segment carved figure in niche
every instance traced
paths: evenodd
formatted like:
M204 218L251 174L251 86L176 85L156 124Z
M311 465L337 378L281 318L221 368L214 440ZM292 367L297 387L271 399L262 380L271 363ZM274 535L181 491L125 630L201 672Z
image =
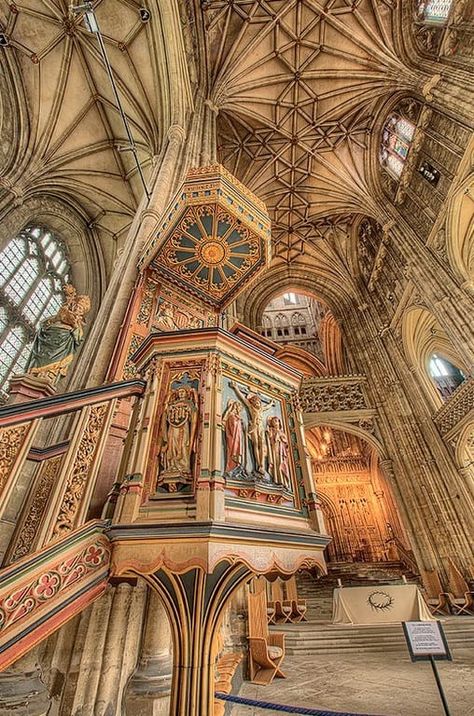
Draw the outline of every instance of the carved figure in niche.
M154 323L157 329L164 332L176 331L189 328L201 328L203 320L186 312L173 305L170 301L160 299L157 310Z
M229 400L223 418L223 423L225 428L226 460L225 470L228 474L240 466L241 469L245 462L245 451L244 428L241 413L241 403L237 400Z
M176 322L175 317L175 309L172 304L166 301L163 301L159 303L156 316L156 326L160 331L167 332L180 330L180 328Z
M64 288L65 302L56 314L41 323L35 337L30 356L26 366L26 372L40 377L44 377L54 382L66 374L69 366L83 339L83 329L85 321L85 316L90 310L90 298L85 295L78 295L74 287L68 284Z
M165 482L168 477L182 477L186 483L191 480L192 470L192 457L195 451L195 443L198 411L197 406L196 394L194 389L182 386L170 391L163 413L159 446L160 458L159 483Z
M244 404L249 414L250 419L249 426L249 436L253 451L256 471L263 475L267 474L265 469L267 453L265 431L263 421L264 413L270 409L276 404L272 401L268 405L264 405L259 395L255 393L248 393L246 397L235 383L232 382L228 384L235 392L240 401Z
M277 416L270 416L267 420L267 425L266 434L268 454L268 471L275 483L291 490L291 483L289 463L289 442L286 434L283 429L281 419Z

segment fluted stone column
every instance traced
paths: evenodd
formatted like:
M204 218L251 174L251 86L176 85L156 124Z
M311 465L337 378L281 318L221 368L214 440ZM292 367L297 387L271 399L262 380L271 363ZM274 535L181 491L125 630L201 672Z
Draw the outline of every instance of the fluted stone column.
M399 345L390 331L384 331L382 336L376 329L375 308L359 298L359 306L348 306L345 318L345 333L349 348L357 362L359 370L364 371L370 366L370 379L368 386L379 414L378 425L394 467L392 480L396 487L396 495L421 568L438 570L446 578L449 560L453 556L458 566L467 578L472 570L474 557L471 539L474 507L472 496L461 479L451 456L435 427L423 397L423 390L410 371Z
M122 582L115 589L102 658L102 665L93 714L97 716L112 716L116 714L119 695L119 688L124 653L124 649L127 633L129 610L133 587L128 583Z
M171 633L169 621L162 601L155 591L150 591L149 596L147 613L142 645L138 666L129 683L125 699L127 716L167 716L169 709L169 699L171 687L172 669L172 656Z
M106 375L116 340L127 306L137 274L137 262L143 247L156 228L167 203L176 187L176 183L181 165L185 136L185 131L181 126L172 125L168 132L168 144L161 163L153 179L152 194L148 203L144 197L136 214L121 254L117 258L112 277L94 323L87 338L83 353L79 356L69 388L73 389L82 385L96 385L102 381Z
M47 687L44 681L41 669L37 661L36 650L33 650L6 670L0 674L0 716L46 716L49 712L51 701Z
M92 611L83 648L78 678L71 710L71 716L93 716L96 694L101 674L103 653L114 593L114 589L110 588L100 599L93 604Z

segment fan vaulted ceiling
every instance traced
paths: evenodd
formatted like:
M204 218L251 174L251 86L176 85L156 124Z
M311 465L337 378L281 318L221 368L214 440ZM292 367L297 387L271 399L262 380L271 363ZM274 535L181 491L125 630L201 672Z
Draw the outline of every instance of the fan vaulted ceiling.
M8 187L20 200L38 193L60 196L80 209L99 237L109 266L126 234L143 192L131 152L126 150L128 142L99 49L96 36L87 31L82 13L72 14L68 0L23 0L14 4L0 0L0 24L9 44L3 49L18 91L19 105L23 107L21 144L25 151L17 154L15 165L8 178ZM142 3L131 0L99 0L94 7L121 98L146 176L166 134L166 110L163 106L163 39L153 1L151 21L143 23L139 12Z
M190 92L190 55L203 64L203 54L196 38L203 37L208 55L208 104L217 112L219 160L267 204L272 218L275 264L311 257L311 241L325 235L327 225L344 227L353 213L375 211L366 151L380 103L399 91L420 91L421 77L403 61L397 48L395 0L209 0L195 3L173 0L96 0L94 6L121 97L147 178L172 119L173 105ZM21 115L17 157L2 186L20 202L28 196L43 193L64 198L82 213L99 238L109 271L135 213L142 190L109 82L95 37L85 29L82 15L72 14L67 0L23 0L15 4L0 0L0 24L9 44L2 50L16 84ZM332 262L330 245L318 248L318 260ZM150 22L142 22L139 11L143 4L152 12ZM162 18L173 15L178 18L176 26ZM202 21L206 29L204 36L195 31ZM190 49L190 33L194 31L194 49ZM175 65L169 69L173 51ZM168 87L162 75L169 74Z
M314 218L351 211L370 211L372 206L364 155L372 128L375 107L397 90L413 90L421 80L397 55L395 39L395 2L387 0L209 0L204 4L212 73L212 102L219 111L218 121L220 157L226 167L266 202L271 212L275 252L283 261L290 262L302 254L308 241L318 235L319 220L314 230Z

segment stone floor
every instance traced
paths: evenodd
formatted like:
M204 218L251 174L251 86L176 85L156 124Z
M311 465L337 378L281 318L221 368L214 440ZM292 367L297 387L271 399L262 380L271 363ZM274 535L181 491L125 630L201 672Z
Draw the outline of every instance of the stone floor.
M290 705L385 716L443 716L444 713L430 665L424 662L412 663L407 655L396 653L363 653L350 655L332 654L287 657L282 667L287 676L286 680L276 679L271 686L263 687L245 682L240 691L239 696ZM457 649L453 654L453 662L439 662L438 666L442 683L446 693L451 716L474 716L474 649ZM234 706L230 716L265 716L278 713L247 706Z

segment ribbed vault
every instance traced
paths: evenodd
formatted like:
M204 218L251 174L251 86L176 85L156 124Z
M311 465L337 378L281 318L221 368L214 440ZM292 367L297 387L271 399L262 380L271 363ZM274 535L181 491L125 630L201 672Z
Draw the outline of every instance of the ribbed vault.
M416 92L420 85L420 73L410 69L397 52L396 7L390 0L209 0L204 3L211 68L211 100L218 113L218 139L220 156L225 165L266 202L271 211L276 259L290 264L301 257L307 244L315 237L314 223L318 218L363 211L370 214L376 211L366 157L369 137L380 108L395 92Z
M15 163L11 162L6 147L3 185L8 203L13 193L18 204L35 195L53 195L80 205L101 242L106 262L110 266L127 232L143 192L131 152L127 150L127 139L95 35L87 31L82 13L71 13L68 0L23 0L16 5L0 0L0 24L8 45L0 50L11 78L8 89L13 97L24 98L24 106L17 100L16 112L21 114L21 129L14 125L8 95L2 102L1 130L9 134L17 149ZM119 92L145 174L149 178L170 124L183 120L184 108L190 101L190 87L186 64L182 59L184 48L179 15L175 3L164 0L149 0L150 19L143 23L139 11L142 3L131 0L98 0L94 6Z

